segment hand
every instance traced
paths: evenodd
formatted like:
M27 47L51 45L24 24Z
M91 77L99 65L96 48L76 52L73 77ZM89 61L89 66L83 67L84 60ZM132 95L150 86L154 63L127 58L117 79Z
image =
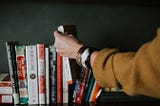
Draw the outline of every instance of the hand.
M54 35L55 39L54 46L56 47L56 51L62 55L63 56L64 56L75 59L76 57L76 55L78 51L83 45L81 42L72 35L64 34L59 33L58 31L54 31Z

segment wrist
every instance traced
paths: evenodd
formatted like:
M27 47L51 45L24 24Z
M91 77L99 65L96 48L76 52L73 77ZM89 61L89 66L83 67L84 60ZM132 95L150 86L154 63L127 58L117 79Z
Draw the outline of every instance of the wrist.
M80 48L77 53L76 56L76 60L78 64L79 65L89 69L91 69L92 64L92 60L93 60L95 55L94 55L98 49L92 47L88 47L84 45L81 47ZM93 57L92 55L93 53Z

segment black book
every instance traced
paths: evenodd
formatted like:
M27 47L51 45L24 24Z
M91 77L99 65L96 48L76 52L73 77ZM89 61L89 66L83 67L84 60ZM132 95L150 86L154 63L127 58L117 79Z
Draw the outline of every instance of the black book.
M15 46L19 44L17 41L9 41L11 42L6 42L6 48L8 63L10 77L12 84L13 94L13 98L14 104L19 104L19 94L18 81L17 70L16 61Z

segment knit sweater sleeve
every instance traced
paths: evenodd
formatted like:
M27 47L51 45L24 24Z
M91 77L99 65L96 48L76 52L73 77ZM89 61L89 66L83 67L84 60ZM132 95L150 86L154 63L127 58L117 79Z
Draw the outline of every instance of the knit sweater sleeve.
M141 46L137 51L138 52L123 52L125 53L120 52L116 49L111 49L107 48L100 51L98 53L95 59L92 67L94 76L98 83L103 87L111 87L122 88L122 90L126 93L130 95L136 95L138 94L145 95L153 97L160 98L160 91L159 93L160 87L160 37L160 29L158 29L157 34L157 36L151 41Z

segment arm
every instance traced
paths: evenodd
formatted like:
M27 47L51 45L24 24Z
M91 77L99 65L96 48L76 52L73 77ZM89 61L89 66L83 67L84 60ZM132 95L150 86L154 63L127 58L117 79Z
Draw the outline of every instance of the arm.
M90 56L92 61L91 63L93 71L95 78L99 83L102 87L113 87L122 88L124 92L125 92L130 95L134 95L139 94L160 98L160 91L159 93L160 87L160 48L159 50L160 44L160 30L159 28L157 35L157 37L150 42L147 43L142 46L136 53L134 52L129 52L121 53L116 49L111 49L107 48L100 51Z

